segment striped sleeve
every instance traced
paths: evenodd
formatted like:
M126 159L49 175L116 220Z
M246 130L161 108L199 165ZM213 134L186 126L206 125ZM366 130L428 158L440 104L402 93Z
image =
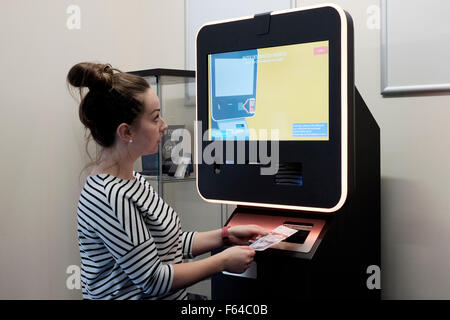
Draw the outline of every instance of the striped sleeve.
M148 241L136 246L129 252L118 259L117 262L124 271L135 284L148 296L155 297L169 293L172 286L174 272L172 265L162 263L157 254L154 245L153 239L149 239Z
M181 240L182 238L182 248L183 258L186 259L190 259L194 258L194 256L192 252L192 250L195 234L197 232L183 232L182 235Z
M196 232L182 232L181 238L182 242L182 251L183 259L190 259L194 258L194 256L192 252L193 243L195 235ZM148 187L151 192L154 192L153 189L149 183L145 179L142 175L135 171L135 175L139 181Z
M153 297L164 295L170 292L173 280L173 266L161 263L154 240L145 226L144 220L131 198L138 195L140 183L136 180L132 181L122 185L117 185L109 189L104 202L109 205L109 210L104 207L105 209L99 212L98 207L91 207L90 201L93 197L86 198L81 209L91 212L88 216L95 217L88 222L94 230L96 230L106 247L122 270L126 273L133 283L141 289L145 295ZM89 191L89 185L86 190Z

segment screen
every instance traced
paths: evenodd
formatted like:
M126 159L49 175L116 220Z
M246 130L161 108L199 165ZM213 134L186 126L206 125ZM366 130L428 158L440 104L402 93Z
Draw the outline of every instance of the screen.
M313 42L240 51L212 54L208 54L208 118L209 140L268 140L275 133L279 140L286 141L299 140L314 141L329 141L329 72L328 41Z

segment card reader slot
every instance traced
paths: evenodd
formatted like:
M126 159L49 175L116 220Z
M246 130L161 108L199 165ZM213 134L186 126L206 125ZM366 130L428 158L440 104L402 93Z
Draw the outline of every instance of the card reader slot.
M299 222L287 221L282 224L293 229L299 230L297 232L284 240L284 242L303 244L308 236L311 230L312 230L313 224L311 223Z

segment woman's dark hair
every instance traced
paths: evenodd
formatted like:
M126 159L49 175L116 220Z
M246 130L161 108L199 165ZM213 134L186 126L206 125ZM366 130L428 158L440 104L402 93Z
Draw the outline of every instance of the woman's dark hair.
M67 76L67 83L74 87L79 89L81 101L79 107L79 117L84 126L89 130L92 137L101 147L110 147L114 144L116 129L122 123L132 124L143 111L144 107L143 103L137 99L137 95L144 93L150 87L148 83L144 78L134 75L128 73L124 73L108 64L100 64L87 62L83 62L75 65L71 68ZM83 97L83 88L89 88L87 94Z

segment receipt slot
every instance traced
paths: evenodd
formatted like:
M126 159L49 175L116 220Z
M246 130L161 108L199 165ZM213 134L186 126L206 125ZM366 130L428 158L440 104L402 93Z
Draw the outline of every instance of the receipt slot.
M212 278L212 299L250 299L355 298L380 299L380 291L367 287L368 267L375 265L380 267L380 129L354 84L353 27L350 15L338 6L330 4L268 13L206 24L200 30L197 36L197 124L201 123L201 129L197 129L196 145L197 159L201 159L204 151L214 149L212 163L197 161L197 190L205 201L237 206L225 225L257 224L270 231L282 224L299 231L264 251L257 251L253 265L243 274L220 273ZM263 171L269 165L276 167L274 172Z

